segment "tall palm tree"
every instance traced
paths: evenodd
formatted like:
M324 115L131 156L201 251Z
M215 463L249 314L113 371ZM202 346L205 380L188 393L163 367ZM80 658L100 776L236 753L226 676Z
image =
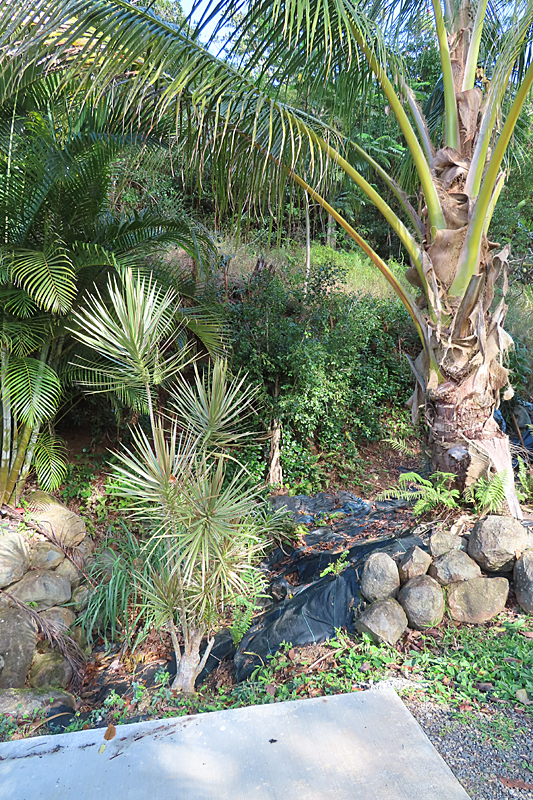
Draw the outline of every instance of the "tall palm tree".
M511 394L504 358L512 339L504 332L505 299L493 307L497 279L505 276L509 248L500 249L488 239L489 222L505 180L504 158L533 81L530 47L533 0L487 4L489 0L412 0L398 4L355 3L350 0L257 0L253 3L228 0L209 4L204 21L218 17L220 31L234 13L242 13L241 34L253 29L258 51L242 68L234 65L240 37L227 57L215 57L189 29L175 27L123 0L96 0L90 4L73 0L22 0L15 14L4 9L0 18L0 45L6 54L0 73L4 91L12 95L37 71L52 71L64 81L75 79L87 104L112 90L127 114L126 125L134 125L137 118L173 125L185 151L201 173L208 166L222 201L239 209L251 194L274 212L288 181L293 181L325 209L360 246L387 279L414 320L424 350L413 368L418 383L412 402L414 417L423 409L429 426L435 467L456 473L463 483L472 483L491 463L497 471L511 470L508 443L492 418L502 389ZM336 108L348 115L376 87L386 99L388 113L396 118L400 137L409 151L418 181L417 202L412 203L399 183L357 143L347 140L316 116L287 104L300 83L317 105L325 90L335 92ZM411 263L407 276L415 291L408 292L374 250L324 198L330 166L340 167L367 196L398 236ZM431 16L443 74L433 100L433 123L440 104L443 111L443 131L423 116L391 40L405 44L410 23ZM402 210L397 213L353 165L361 158L370 164ZM511 481L506 494L511 513L521 514Z

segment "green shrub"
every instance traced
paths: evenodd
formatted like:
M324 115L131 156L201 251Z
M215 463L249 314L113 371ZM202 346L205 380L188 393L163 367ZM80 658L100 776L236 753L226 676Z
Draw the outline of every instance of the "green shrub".
M225 307L232 347L232 367L235 372L242 368L259 387L259 397L255 407L266 431L272 418L280 419L283 427L282 464L292 480L316 481L313 475L315 466L310 451L311 442L320 450L344 447L357 438L374 439L381 434L384 408L401 408L410 394L412 379L407 363L399 350L406 349L415 355L418 350L409 318L398 301L345 292L342 286L343 272L327 263L312 269L306 293L303 276L282 277L266 270L252 277L239 296Z

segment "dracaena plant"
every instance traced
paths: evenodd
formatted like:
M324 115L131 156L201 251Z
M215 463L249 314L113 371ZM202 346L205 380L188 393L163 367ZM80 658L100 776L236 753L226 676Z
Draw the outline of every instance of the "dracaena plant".
M123 0L100 0L89 5L75 0L22 0L15 13L6 9L0 18L0 43L13 46L1 67L6 91L12 92L36 70L52 69L65 80L79 80L79 92L89 105L112 87L116 102L142 119L171 124L193 170L210 175L222 209L232 206L238 219L254 202L275 215L290 181L323 207L380 269L410 314L422 343L422 354L413 367L417 385L411 404L415 418L422 410L429 427L434 469L457 474L459 484L472 484L491 464L498 472L510 468L509 443L492 418L502 390L510 392L504 358L512 339L504 332L505 299L494 302L497 280L504 287L508 250L490 242L489 225L505 179L505 156L533 83L530 42L533 17L533 0L489 3L485 0L416 0L380 3L345 0L215 0L202 4L205 22L216 21L214 36L220 36L236 14L240 22L218 58L202 43L198 33L162 21L152 9L140 9ZM382 258L325 198L331 170L342 170L381 214L399 238L409 262L410 291L397 280ZM382 99L380 110L396 122L396 136L409 155L416 178L414 203L401 183L403 173L394 175L347 133L355 127L344 123L372 106L377 93ZM408 45L411 28L420 24L431 31L440 59L441 79L434 89L429 120L423 114L399 52ZM513 515L522 515L511 481L506 500ZM240 49L252 32L256 51L239 62ZM381 192L363 175L362 162L380 179Z
M173 316L175 293L161 289L154 280L126 272L122 284L110 281L107 288L108 303L96 294L89 301L86 309L75 314L75 338L97 353L95 364L86 360L76 362L80 383L89 391L114 391L150 417L149 435L140 426L132 430L132 446L117 453L118 463L113 467L114 491L129 501L132 514L145 522L149 532L143 550L143 570L136 577L143 603L155 625L169 630L176 657L177 674L172 687L187 694L194 693L195 680L204 667L214 641L212 635L201 658L200 643L218 624L222 613L235 598L257 593L261 582L256 562L264 544L260 534L275 523L257 515L262 503L258 487L250 487L246 471L238 466L231 478L226 470L229 459L235 468L234 450L246 434L245 420L250 414L254 392L242 378L229 378L226 361L219 359L201 377L195 362L193 385L188 384L180 373L192 361ZM157 388L164 387L169 401L165 410L158 405Z

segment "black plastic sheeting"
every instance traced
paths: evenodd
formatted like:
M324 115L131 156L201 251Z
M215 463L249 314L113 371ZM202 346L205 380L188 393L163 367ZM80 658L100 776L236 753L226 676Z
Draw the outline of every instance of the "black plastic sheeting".
M249 677L258 665L266 665L268 656L275 654L283 642L299 645L323 641L334 636L337 628L345 628L349 631L353 631L354 607L360 604L358 580L354 569L348 568L338 576L328 575L312 584L299 590L293 597L279 604L263 616L259 623L251 628L242 639L234 659L237 680L241 681Z
M283 568L284 574L290 574L297 571L301 582L308 583L265 613L259 621L245 634L234 657L237 681L241 681L249 677L257 666L266 665L268 656L275 654L283 642L299 645L322 642L335 636L336 631L341 628L353 633L355 617L354 611L364 602L359 593L360 572L369 554L375 551L385 552L392 557L400 557L412 546L426 547L423 537L407 535L355 544L349 551L348 558L350 565L337 576L329 574L320 579L320 573L330 564L339 559L340 553L295 551ZM274 581L274 585L286 589L288 585L281 576Z

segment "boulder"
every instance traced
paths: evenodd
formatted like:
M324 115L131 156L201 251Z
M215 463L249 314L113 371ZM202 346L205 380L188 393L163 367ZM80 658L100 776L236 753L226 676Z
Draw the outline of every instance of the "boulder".
M65 689L71 683L73 672L72 667L68 660L63 657L59 652L52 650L48 650L43 653L36 653L29 674L29 683L33 688L56 687Z
M406 612L410 628L423 629L436 626L441 622L444 612L444 597L442 589L438 582L428 575L422 575L414 578L404 585L399 594L398 600Z
M91 557L95 549L95 544L93 539L88 535L87 535L80 544L76 546L77 560L81 567L85 566Z
M476 523L469 538L468 553L487 572L501 571L505 572L512 571L517 552L519 556L526 550L528 542L528 536L525 528L514 517L490 515Z
M392 598L387 598L373 603L367 607L355 622L356 630L370 634L374 642L394 645L399 639L407 627L407 618L404 611L398 602Z
M31 552L31 567L38 569L53 569L59 566L64 561L65 556L62 550L58 547L50 542L36 542L33 546Z
M87 606L89 597L89 588L85 585L80 585L73 591L72 595L72 599L74 606L75 612L80 612L84 610Z
M71 597L71 586L69 580L51 571L45 570L35 570L27 573L20 581L10 588L10 593L19 600L27 604L31 604L38 611L67 602Z
M46 621L50 623L60 630L65 631L69 629L75 622L75 615L69 608L54 606L42 611L38 614Z
M37 640L37 627L28 614L19 608L8 608L0 610L0 656L5 664L0 672L0 689L23 687L34 656Z
M402 584L407 582L413 578L426 573L432 561L431 556L419 547L415 545L410 548L400 562L399 567L399 573Z
M479 565L462 550L452 550L437 559L429 568L429 574L434 578L442 585L468 580L477 577L481 577L481 571Z
M448 607L452 618L460 622L473 623L481 623L489 620L502 611L506 604L509 588L509 581L504 577L496 577L492 578L479 577L449 585L448 590Z
M19 718L32 716L36 713L47 707L63 704L75 710L75 700L73 696L67 692L48 689L11 688L4 691L0 691L0 714L8 715Z
M514 587L518 603L526 613L533 614L533 551L528 550L516 561L513 574L514 580Z
M30 554L28 546L23 536L15 532L0 533L0 588L3 588L21 579L29 568L30 562Z
M400 580L397 565L388 554L380 552L375 552L370 555L366 561L363 568L360 586L362 595L370 602L374 602L380 600L396 595L400 584Z
M452 550L467 550L468 540L464 537L453 534L441 532L436 532L430 537L429 550L431 555L435 558L437 558Z
M86 525L82 519L54 497L44 492L32 492L28 501L31 512L32 518L64 547L74 547L80 544L86 536Z
M59 575L69 580L72 589L76 588L81 583L82 574L80 571L69 559L65 559L54 572Z

